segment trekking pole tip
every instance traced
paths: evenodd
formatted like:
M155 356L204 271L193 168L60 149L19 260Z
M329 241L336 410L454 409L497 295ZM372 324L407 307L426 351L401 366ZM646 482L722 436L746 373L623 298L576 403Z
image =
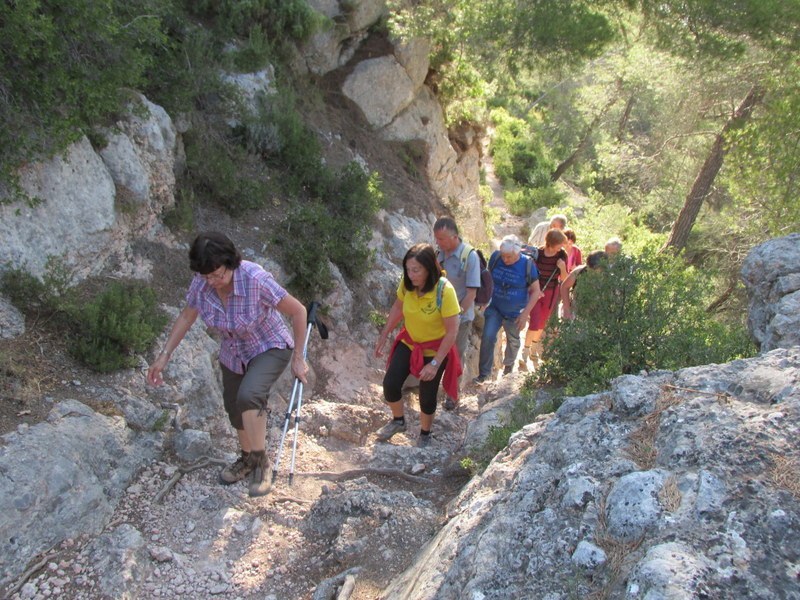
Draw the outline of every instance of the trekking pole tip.
M292 473L290 473L288 479L288 483L290 486L293 485L293 480L294 474Z

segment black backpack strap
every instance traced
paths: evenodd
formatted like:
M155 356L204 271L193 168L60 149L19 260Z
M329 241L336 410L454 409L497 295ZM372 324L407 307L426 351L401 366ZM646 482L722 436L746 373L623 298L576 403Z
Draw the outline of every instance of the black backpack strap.
M499 251L494 251L490 257L487 266L488 271L491 273L498 260L500 255Z

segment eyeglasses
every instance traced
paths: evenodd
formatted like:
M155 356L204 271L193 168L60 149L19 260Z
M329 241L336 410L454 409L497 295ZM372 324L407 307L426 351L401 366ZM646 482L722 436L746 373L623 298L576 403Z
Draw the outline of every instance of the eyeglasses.
M214 272L209 274L201 275L207 282L219 281L223 280L227 272L228 268L223 266L222 269L223 269L221 273Z

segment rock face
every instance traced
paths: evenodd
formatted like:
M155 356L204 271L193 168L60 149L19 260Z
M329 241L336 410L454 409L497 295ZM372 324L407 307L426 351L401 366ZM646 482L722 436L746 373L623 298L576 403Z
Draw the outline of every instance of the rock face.
M114 257L125 258L132 235L144 235L157 224L157 217L165 207L174 202L175 166L182 158L182 148L171 120L162 108L138 94L130 103L127 115L103 134L108 143L97 153L85 137L68 148L64 154L47 161L28 165L19 172L21 187L34 202L0 203L0 236L7 251L6 260L40 278L46 273L50 256L62 260L78 279L101 272Z
M123 419L101 416L78 401L65 401L54 407L47 420L24 431L4 436L0 456L0 566L3 584L7 577L19 573L32 557L61 541L85 533L100 533L136 471L161 451L158 434L137 434L126 427Z
M614 598L800 598L797 581L800 552L800 467L796 442L800 427L800 348L774 350L757 358L626 379L610 392L582 398L567 398L557 412L526 426L450 506L451 519L419 555L417 561L383 593L383 598L552 598L586 596L603 591ZM636 383L649 394L636 393Z
M768 241L753 249L745 260L742 270L742 277L747 287L750 302L748 323L751 333L764 352L780 347L786 348L800 344L800 233L794 233L788 236Z

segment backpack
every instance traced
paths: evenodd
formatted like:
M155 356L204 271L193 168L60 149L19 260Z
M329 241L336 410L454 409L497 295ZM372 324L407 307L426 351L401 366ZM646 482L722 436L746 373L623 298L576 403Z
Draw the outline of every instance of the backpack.
M539 248L527 244L523 244L521 248L521 253L529 258L530 260L535 261L538 259Z
M526 287L530 287L538 278L534 278L532 274L535 263L535 259L527 252L522 252L528 259L528 267L526 275L526 280L527 282ZM493 269L500 257L500 251L495 251L490 258L487 271L490 275ZM533 249L538 257L538 248L533 248ZM531 249L533 247L527 246L525 247Z
M474 302L476 306L485 306L490 303L494 287L493 279L486 260L481 250L465 244L465 248L462 254L462 268L466 268L467 257L472 250L476 252L479 261L480 279L480 286L477 290Z

